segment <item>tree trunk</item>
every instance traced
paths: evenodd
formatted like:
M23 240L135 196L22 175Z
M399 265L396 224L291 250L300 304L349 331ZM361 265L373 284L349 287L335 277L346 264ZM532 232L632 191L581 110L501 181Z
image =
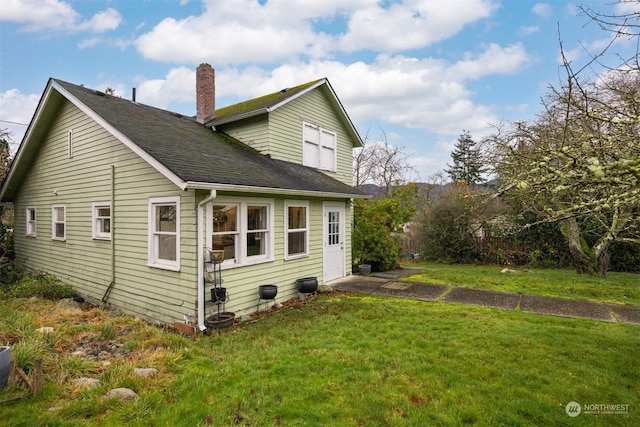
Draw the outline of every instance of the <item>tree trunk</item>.
M560 228L568 243L570 253L574 261L575 267L578 274L585 274L594 275L596 271L596 262L595 258L586 252L580 234L579 228L575 218L569 218L560 222Z

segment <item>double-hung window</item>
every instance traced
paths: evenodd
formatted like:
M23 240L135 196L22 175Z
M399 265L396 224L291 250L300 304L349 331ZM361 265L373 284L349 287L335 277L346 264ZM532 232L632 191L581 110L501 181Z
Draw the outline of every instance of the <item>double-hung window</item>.
M36 207L26 207L26 236L32 237L36 237Z
M309 207L308 202L300 201L285 201L285 259L293 259L309 255L309 249L308 245L309 241L309 218L308 220Z
M314 124L303 122L303 165L318 169L336 172L336 148L337 134Z
M274 225L273 200L267 199L244 199L231 197L218 199L208 207L208 236L207 246L214 250L224 252L223 266L243 265L272 260L273 256L274 239L273 232Z
M107 240L111 239L111 202L94 202L92 207L93 239L102 239Z
M66 240L66 206L61 204L57 204L52 206L52 240Z
M149 199L148 240L149 266L178 271L180 266L180 214L179 197L161 197Z

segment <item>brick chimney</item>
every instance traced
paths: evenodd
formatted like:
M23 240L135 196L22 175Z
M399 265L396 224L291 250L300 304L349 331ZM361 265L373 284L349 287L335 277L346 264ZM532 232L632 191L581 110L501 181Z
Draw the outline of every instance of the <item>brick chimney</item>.
M196 120L200 123L204 123L214 118L215 116L215 73L213 68L207 63L201 63L196 70L196 98L197 109Z

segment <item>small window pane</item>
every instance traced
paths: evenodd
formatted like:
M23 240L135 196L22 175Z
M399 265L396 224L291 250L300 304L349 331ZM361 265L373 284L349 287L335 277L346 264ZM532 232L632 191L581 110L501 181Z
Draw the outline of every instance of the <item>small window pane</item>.
M158 235L159 243L159 258L165 260L176 261L176 239L175 235Z
M158 206L156 212L156 231L165 232L176 232L176 206Z
M59 221L62 222L64 221L64 208L57 207L59 208L54 208L55 216L55 221Z
M288 229L297 229L306 228L306 207L292 206L288 208Z
M64 238L65 236L65 224L63 223L56 223L55 226L55 237Z
M237 206L233 205L223 206L225 205L213 205L213 233L226 232L230 232L237 231Z
M288 237L288 254L293 255L305 253L306 249L306 231L299 231L295 232L289 232Z
M266 237L266 233L262 232L257 232L253 233L247 233L247 256L265 255L266 251L265 250Z
M247 210L248 220L248 230L263 230L267 228L267 208L264 206L248 206Z

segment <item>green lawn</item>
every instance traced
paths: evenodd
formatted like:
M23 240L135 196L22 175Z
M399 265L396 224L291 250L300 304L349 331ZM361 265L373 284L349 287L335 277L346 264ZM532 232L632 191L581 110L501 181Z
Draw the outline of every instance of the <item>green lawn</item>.
M640 306L640 274L609 272L606 278L584 275L579 275L570 270L554 269L532 269L522 268L514 269L518 273L501 273L504 266L486 265L470 265L427 263L409 263L405 265L425 268L423 272L402 280L467 287L517 293L559 297Z
M625 426L640 425L640 326L538 315L515 311L336 293L293 305L250 323L241 324L218 335L184 338L125 317L113 317L101 312L60 320L60 332L39 345L48 352L45 360L50 377L42 395L0 405L0 424L12 426L234 426L307 426L452 426L469 425L492 426ZM113 327L130 348L143 352L105 366L76 362L60 351L68 347L68 335L91 332L113 335ZM34 328L42 325L42 316L52 311L53 303L12 300L0 302L0 341L21 339L28 342ZM571 419L564 408L571 400L584 405L629 404L627 414L583 414ZM101 400L101 396L112 387L130 387L140 394L139 400L127 403ZM102 379L104 385L90 390L75 390L70 380L84 374ZM133 366L159 368L159 376L143 380L132 375ZM16 389L0 392L2 401Z

